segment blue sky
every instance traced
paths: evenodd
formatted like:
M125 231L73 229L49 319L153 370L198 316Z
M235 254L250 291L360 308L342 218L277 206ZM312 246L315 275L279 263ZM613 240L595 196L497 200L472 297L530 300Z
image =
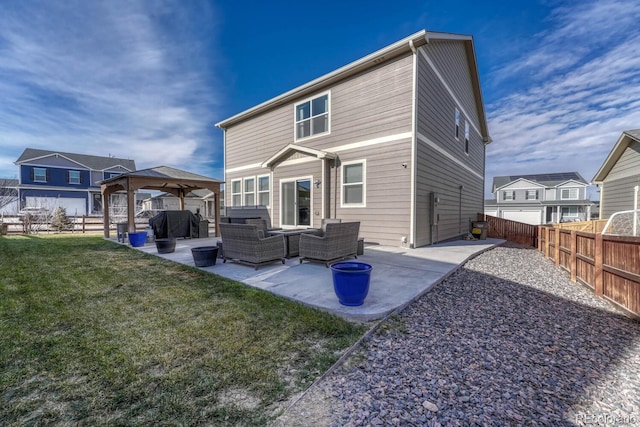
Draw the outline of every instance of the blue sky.
M138 168L167 165L222 179L222 132L213 124L335 69L422 29L474 35L490 134L494 141L487 149L487 188L495 175L577 171L590 181L623 130L640 128L640 28L635 17L640 16L640 3L636 0L585 0L459 1L455 2L403 0L355 2L335 1L315 2L250 1L4 0L0 22L0 177L16 177L17 169L13 163L26 147L135 159Z

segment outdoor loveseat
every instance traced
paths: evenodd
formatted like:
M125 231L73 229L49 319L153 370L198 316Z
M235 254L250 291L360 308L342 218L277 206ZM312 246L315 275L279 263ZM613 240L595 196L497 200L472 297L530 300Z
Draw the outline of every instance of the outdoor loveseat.
M258 266L280 260L284 265L285 259L285 243L283 235L277 236L265 237L263 232L256 224L228 224L220 223L220 229L223 245L223 262L229 259L252 265L257 269Z
M360 222L343 222L339 223L325 223L326 228L321 236L309 234L304 234L300 235L299 248L300 264L304 261L312 261L321 262L328 266L332 262L351 257L357 258L358 237Z

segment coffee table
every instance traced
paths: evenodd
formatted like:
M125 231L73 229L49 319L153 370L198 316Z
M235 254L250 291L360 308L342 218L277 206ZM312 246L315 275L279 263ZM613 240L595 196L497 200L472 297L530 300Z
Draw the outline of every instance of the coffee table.
M316 229L311 228L307 229L294 229L274 230L266 232L270 236L280 235L284 236L285 241L286 257L287 258L295 257L299 256L299 243L300 235L305 233L319 235L321 234L321 229Z

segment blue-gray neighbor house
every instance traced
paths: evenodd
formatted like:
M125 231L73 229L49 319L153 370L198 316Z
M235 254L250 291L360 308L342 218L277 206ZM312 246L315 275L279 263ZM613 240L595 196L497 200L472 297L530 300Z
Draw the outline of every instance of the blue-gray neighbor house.
M100 186L98 182L129 172L136 170L135 161L127 159L27 148L15 162L19 169L19 178L18 191L20 208L31 207L43 208L52 210L59 206L65 208L68 215L101 215L103 212Z

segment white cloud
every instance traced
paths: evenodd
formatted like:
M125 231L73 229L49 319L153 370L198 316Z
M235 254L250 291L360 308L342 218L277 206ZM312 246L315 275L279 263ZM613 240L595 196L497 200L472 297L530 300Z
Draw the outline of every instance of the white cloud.
M509 95L487 106L490 130L494 142L487 149L487 188L489 192L493 176L526 173L578 171L589 181L606 157L623 130L640 128L640 30L634 17L640 15L640 3L633 0L591 1L558 8L551 15L549 29L538 35L539 43L536 48L489 75L490 84L510 85Z
M154 2L152 7L143 1L67 1L63 2L35 1L15 2L0 14L0 111L0 146L14 153L9 163L7 153L0 160L0 176L17 174L13 163L25 147L133 158L139 168L165 164L207 174L206 163L200 158L211 154L214 131L210 125L216 94L212 88L211 51L192 28L215 24L213 12L205 1L187 8L179 1Z

